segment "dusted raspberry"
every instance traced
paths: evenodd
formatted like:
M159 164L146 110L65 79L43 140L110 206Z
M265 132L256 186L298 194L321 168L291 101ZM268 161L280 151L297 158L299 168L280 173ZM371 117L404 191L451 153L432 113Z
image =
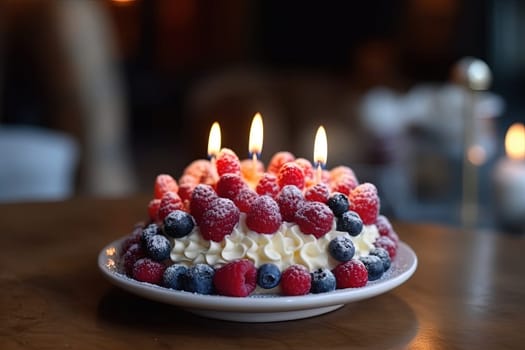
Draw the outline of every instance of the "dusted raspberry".
M336 266L332 271L336 278L337 286L338 289L362 287L366 285L368 281L368 272L364 264L360 261L356 259L352 259L352 260L342 263Z
M200 224L203 215L214 199L217 198L217 194L210 185L200 184L193 189L190 205L190 213L195 219L198 224Z
M308 201L315 201L323 203L327 203L330 193L329 189L327 185L323 183L319 183L309 188L305 191L305 199Z
M311 276L308 270L302 265L293 265L289 267L282 273L280 286L283 294L289 296L296 296L303 295L307 294L310 290L311 286Z
M142 232L144 228L144 223L137 223L134 228L131 234L129 234L123 242L121 246L121 254L123 254L128 250L130 246L136 243L140 243L141 242Z
M221 176L228 173L232 174L236 174L240 175L240 162L238 156L231 150L227 148L223 148L217 156L216 161L216 167L218 175Z
M389 237L393 242L397 245L399 241L399 237L398 236L394 230L388 218L383 215L379 215L376 220L375 224L378 229L380 235Z
M216 270L213 281L216 291L221 295L237 297L245 297L251 294L256 289L257 270L253 263L249 260L245 259L241 259L229 263Z
M297 186L301 191L305 185L305 178L303 170L300 166L293 162L289 162L282 165L279 171L277 178L278 183L281 189L282 188L287 185L293 185Z
M305 201L302 192L296 186L290 185L286 185L281 191L278 195L276 200L279 206L282 218L285 221L291 222L295 222L295 215L298 209Z
M204 212L200 224L201 233L204 239L219 242L227 235L231 233L239 220L240 212L239 210L231 200L217 196L210 204L208 208Z
M313 235L317 238L321 237L331 230L334 217L333 213L327 205L319 202L305 202L298 210L295 216L295 220L303 233Z
M191 200L191 195L193 190L198 184L197 180L193 177L189 175L183 175L179 180L179 189L178 194L181 199L183 202Z
M353 177L345 174L335 179L330 182L331 192L337 192L342 193L346 195L349 195L352 190L359 185L355 177Z
M268 166L268 172L275 174L278 174L282 165L289 162L293 162L295 160L295 156L291 153L282 151L283 152L277 152L272 158Z
M357 212L365 225L369 225L374 224L377 218L379 212L380 206L380 199L379 199L376 187L370 183L364 183L359 185L354 189L351 192L349 196L350 202L350 210Z
M210 161L202 159L199 159L194 161L187 166L184 171L183 176L186 175L190 176L194 178L196 183L208 184L211 185L217 181L217 176L215 170L212 165Z
M274 198L276 197L280 190L279 186L277 182L277 178L274 174L268 173L264 173L263 177L259 180L259 182L256 187L256 192L260 195L268 195Z
M178 185L175 179L169 175L165 174L161 174L156 177L154 188L154 198L161 199L166 192L171 192L178 193Z
M145 253L142 247L142 243L134 243L126 250L121 259L122 263L122 267L127 276L131 276L133 272L133 267L136 261L144 257L145 257Z
M151 221L158 221L158 214L161 201L161 199L159 199L155 198L150 201L148 205L148 214Z
M332 180L336 180L341 177L344 176L348 176L354 178L356 183L358 182L355 174L353 170L347 166L338 166L330 170L330 177Z
M166 192L163 196L160 203L158 213L158 220L163 221L166 216L171 212L177 210L183 210L184 206L180 197L176 193L172 192Z
M282 223L282 219L278 204L269 196L264 195L257 198L253 203L250 210L247 215L246 219L246 223L249 229L258 233L267 234L273 233L277 231Z
M296 158L295 163L299 165L302 169L306 180L313 180L315 177L315 171L310 161L304 158Z
M233 200L237 197L241 190L248 188L247 184L243 181L240 175L236 174L232 174L228 173L220 176L218 183L217 181L216 190L217 194L221 197L227 198Z
M165 271L166 267L164 264L154 261L148 258L142 258L137 260L133 266L132 273L132 277L136 280L142 282L146 282L159 285L162 283L164 271Z
M249 188L243 188L233 200L235 204L239 209L240 211L245 213L249 212L250 209L253 203L259 196L257 193Z
M374 246L377 247L385 249L388 253L392 261L395 257L397 252L397 248L396 244L392 239L387 236L379 236L374 243Z

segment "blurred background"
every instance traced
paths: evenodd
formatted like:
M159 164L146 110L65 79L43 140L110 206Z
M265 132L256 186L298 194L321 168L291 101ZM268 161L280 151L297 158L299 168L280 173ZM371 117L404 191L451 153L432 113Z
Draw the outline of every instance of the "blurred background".
M493 225L494 170L504 153L504 134L511 124L525 120L525 106L521 94L525 86L525 3L518 0L385 0L361 2L324 2L244 0L211 1L197 0L0 0L0 201L50 200L79 195L115 197L138 193L150 193L156 173L168 173L178 177L186 165L196 158L205 158L209 129L213 121L221 122L223 146L233 149L242 158L247 156L249 125L255 112L263 113L265 136L262 158L266 163L280 149L311 160L316 127L323 123L328 133L328 168L343 164L351 166L361 181L373 181L379 188L384 213L400 219L460 224L466 131L470 131L469 141L479 146L469 166L469 174L475 174L475 202L480 205L479 225ZM476 57L487 63L493 75L487 91L471 91L457 74L458 62L466 57ZM468 115L473 116L473 124L465 128Z

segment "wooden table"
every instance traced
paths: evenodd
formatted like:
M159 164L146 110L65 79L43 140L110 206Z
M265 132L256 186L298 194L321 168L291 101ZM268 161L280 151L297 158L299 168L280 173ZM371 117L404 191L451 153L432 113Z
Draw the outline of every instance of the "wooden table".
M401 238L415 250L419 259L419 269L408 282L388 293L360 302L348 305L332 313L304 320L261 324L246 324L206 319L184 312L176 307L149 301L120 290L106 281L98 270L96 260L98 253L104 245L128 233L135 222L144 218L147 197L138 197L131 200L76 199L71 201L52 203L0 205L0 349L162 349L351 349L525 349L525 259L525 235L508 235L485 231L469 232L434 225L398 223L393 224Z

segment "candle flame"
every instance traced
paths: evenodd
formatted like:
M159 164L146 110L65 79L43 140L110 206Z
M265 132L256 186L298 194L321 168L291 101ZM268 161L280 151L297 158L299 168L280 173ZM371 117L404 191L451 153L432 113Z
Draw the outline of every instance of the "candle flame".
M256 113L252 120L249 137L249 152L254 155L262 153L263 141L263 124L262 117L260 113Z
M326 132L323 126L320 126L317 131L315 138L314 145L314 163L318 165L324 166L326 164L327 156L327 139Z
M221 132L220 127L218 122L214 122L211 128L209 136L208 147L208 156L211 157L216 157L220 150L221 146Z
M525 160L525 125L518 123L514 123L508 130L505 139L505 148L507 156L512 159L519 160Z

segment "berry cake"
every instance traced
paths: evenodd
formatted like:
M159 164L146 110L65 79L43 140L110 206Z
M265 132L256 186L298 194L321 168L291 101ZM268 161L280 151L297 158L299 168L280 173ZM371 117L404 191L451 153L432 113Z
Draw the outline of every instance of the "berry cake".
M154 197L148 204L149 219L146 224L137 224L133 231L122 243L120 261L121 272L138 281L161 285L167 288L197 293L241 297L264 293L290 296L328 292L337 289L363 287L369 282L380 278L389 268L395 256L399 239L388 219L380 213L380 200L375 186L370 183L359 183L353 171L346 165L324 170L317 176L311 163L288 152L280 152L274 155L265 171L261 162L241 161L233 151L223 148L214 161L196 160L187 167L178 181L169 175L158 175L154 184Z

